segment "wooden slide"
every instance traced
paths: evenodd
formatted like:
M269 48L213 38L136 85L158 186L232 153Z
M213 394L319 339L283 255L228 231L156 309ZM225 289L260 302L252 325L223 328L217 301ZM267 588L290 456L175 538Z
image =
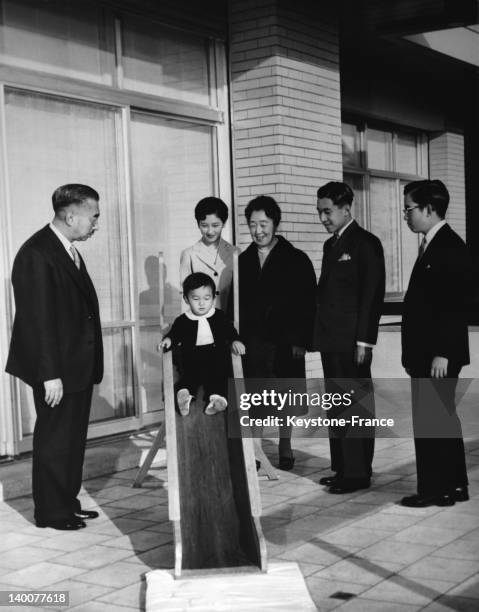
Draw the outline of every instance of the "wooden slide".
M183 418L175 408L174 383L172 351L163 354L168 483L169 518L173 522L175 554L175 577L193 573L230 572L267 571L266 546L260 523L261 505L256 469L254 445L252 438L230 437L232 427L239 434L240 428L234 411L228 408L226 412L210 416L204 414L204 402L201 397L191 404L190 414ZM241 358L233 355L233 376L237 385L243 385Z

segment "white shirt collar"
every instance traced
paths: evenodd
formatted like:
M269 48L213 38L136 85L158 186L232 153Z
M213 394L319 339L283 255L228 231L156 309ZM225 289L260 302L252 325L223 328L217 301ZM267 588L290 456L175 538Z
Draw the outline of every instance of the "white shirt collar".
M444 219L440 221L429 230L425 235L426 243L426 247L428 246L438 231L447 223L445 219Z
M336 233L338 237L339 238L347 228L352 223L354 219L352 217L349 222L344 225L341 229L336 232Z
M49 226L50 228L58 238L61 242L70 257L71 258L72 258L72 254L70 250L72 245L72 244L57 228L53 223L50 223Z

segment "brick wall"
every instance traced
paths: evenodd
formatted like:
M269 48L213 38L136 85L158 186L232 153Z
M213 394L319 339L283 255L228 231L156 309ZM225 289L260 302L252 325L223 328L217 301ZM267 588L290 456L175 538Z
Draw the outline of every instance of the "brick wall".
M329 180L342 180L338 34L334 16L321 14L317 8L301 1L290 10L285 3L275 0L243 0L230 3L230 47L234 182L234 191L237 220L237 240L240 246L248 244L250 239L244 218L244 209L249 200L257 195L266 194L275 197L284 213L279 232L309 254L318 272L324 242L326 235L317 218L315 195L318 186Z
M464 137L460 134L445 132L434 136L430 139L429 150L430 175L431 179L439 178L445 183L450 193L451 199L447 214L447 220L456 232L464 239L466 235L465 192L464 147Z
M234 184L237 242L242 248L251 241L244 217L244 209L249 200L260 194L271 195L277 200L284 214L279 232L308 254L319 273L323 244L328 235L319 222L316 211L316 192L318 187L328 181L342 179L338 25L335 16L325 12L320 3L296 2L294 6L280 0L241 0L230 3L230 49ZM308 376L320 374L320 354L309 354L307 362Z

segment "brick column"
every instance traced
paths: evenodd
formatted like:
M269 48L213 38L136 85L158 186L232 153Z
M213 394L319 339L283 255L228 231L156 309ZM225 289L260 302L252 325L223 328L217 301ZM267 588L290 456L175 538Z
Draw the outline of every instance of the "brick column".
M466 234L465 176L464 157L464 137L458 133L444 132L431 137L429 147L430 175L431 179L440 179L445 183L450 193L451 199L447 213L447 220L455 231L465 240Z
M316 192L318 187L329 180L342 180L342 170L338 25L335 15L326 11L325 3L311 3L301 0L293 4L282 0L230 0L230 45L234 186L237 241L242 247L251 241L244 217L244 208L249 200L260 194L272 195L278 202L284 215L279 232L308 254L319 273L323 244L328 235L319 222L316 211ZM322 372L319 353L309 353L307 361L308 376L320 376Z
M244 207L251 198L261 194L272 195L278 202L284 215L280 228L281 234L308 253L318 271L326 233L320 225L315 208L317 187L330 180L342 180L338 26L334 15L325 13L324 3L313 4L300 0L293 5L282 0L235 0L230 2L230 47L233 142L234 187L237 221L237 240L240 245L248 244L250 239L244 218Z

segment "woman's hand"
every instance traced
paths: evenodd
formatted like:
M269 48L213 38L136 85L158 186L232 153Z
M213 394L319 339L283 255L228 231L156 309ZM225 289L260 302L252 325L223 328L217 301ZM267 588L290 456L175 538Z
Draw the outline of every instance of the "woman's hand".
M241 341L237 340L232 343L232 352L236 355L244 355L246 352L246 347Z
M292 345L292 353L293 359L299 359L304 357L305 353L305 349L302 347L294 345Z

